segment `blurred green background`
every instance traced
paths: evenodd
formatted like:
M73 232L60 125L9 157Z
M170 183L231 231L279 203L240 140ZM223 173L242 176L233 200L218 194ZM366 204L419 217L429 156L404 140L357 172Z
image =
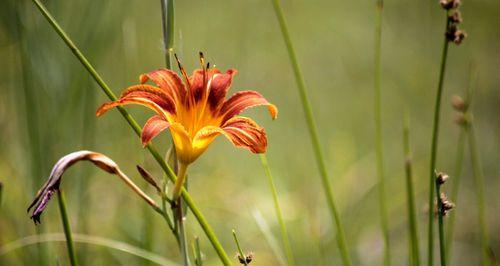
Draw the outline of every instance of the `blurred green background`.
M29 0L1 0L0 9L0 181L4 184L0 213L0 246L38 232L63 232L57 205L52 201L42 219L42 226L35 227L26 212L27 206L59 157L76 150L87 149L104 153L114 159L125 172L153 196L155 192L136 174L135 165L139 163L160 179L161 170L116 110L98 120L93 113L107 98ZM338 265L340 260L333 227L325 201L293 75L279 28L270 2L263 0L239 1L176 1L175 18L175 49L189 71L198 66L197 51L203 51L210 62L221 69L235 68L239 71L231 90L257 89L279 108L279 118L272 122L263 108L245 111L267 130L269 140L268 159L274 174L297 265ZM373 82L375 1L311 1L289 0L282 3L310 95L335 195L344 225L351 254L356 265L377 265L382 263L383 242L380 228L374 151ZM408 265L408 238L402 133L403 111L409 109L411 121L411 139L414 156L416 200L422 259L426 254L428 172L432 117L444 28L444 12L435 0L410 1L386 0L383 16L382 58L382 118L393 265ZM453 173L459 127L453 122L455 113L449 104L452 94L463 94L468 83L470 63L474 61L478 68L473 108L478 144L485 174L487 219L492 250L500 254L500 114L500 2L493 0L464 1L461 9L468 38L461 46L450 45L448 65L445 81L437 170ZM237 229L243 249L254 252L254 265L278 265L283 259L278 225L274 212L270 190L259 157L234 147L223 138L219 138L189 170L190 192L231 257L236 252L230 229ZM140 74L163 66L160 1L126 1L49 1L43 2L116 93L137 82ZM117 179L85 163L70 169L62 186L67 195L73 231L123 241L180 262L177 246L164 221L134 195ZM481 259L475 186L467 149L456 211L457 222L451 265L478 265ZM64 242L32 245L0 256L0 265L39 265L39 253L48 254L49 265L68 263ZM76 243L78 257L87 265L145 265L146 261L119 251ZM194 218L190 213L187 219L189 241L199 235L206 265L219 265L218 258ZM142 124L152 114L143 108L127 107ZM169 148L168 134L164 134L154 141L163 153ZM262 230L262 218L269 227L271 233Z

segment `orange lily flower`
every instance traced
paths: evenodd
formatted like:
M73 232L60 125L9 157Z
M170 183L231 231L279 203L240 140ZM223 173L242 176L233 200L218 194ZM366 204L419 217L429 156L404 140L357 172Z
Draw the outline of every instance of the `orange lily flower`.
M179 67L184 79L184 83L179 75L169 69L159 69L140 76L140 84L132 86L126 89L118 100L103 104L97 111L97 117L114 107L131 104L144 105L157 113L145 123L142 133L142 143L145 147L152 139L165 129L169 129L173 138L179 162L184 165L188 165L197 159L208 147L218 135L223 135L236 146L248 149L254 153L265 153L267 145L265 130L249 118L238 116L244 109L261 105L267 106L273 120L277 117L277 108L256 91L239 91L226 100L226 95L231 85L233 77L238 71L230 69L223 73L214 68L209 68L209 64L205 65L203 54L200 54L201 69L196 69L189 78L178 60ZM145 84L148 80L153 81L157 86Z

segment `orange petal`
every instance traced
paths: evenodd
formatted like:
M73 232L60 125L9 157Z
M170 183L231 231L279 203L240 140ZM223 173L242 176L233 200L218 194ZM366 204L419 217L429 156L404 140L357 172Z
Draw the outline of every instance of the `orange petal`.
M172 97L161 89L150 85L146 85L142 84L143 85L135 85L128 88L123 92L120 98L121 99L129 97L142 98L150 99L151 100L168 112L175 115L175 102Z
M211 81L210 86L208 98L208 105L213 109L211 110L218 111L223 107L221 106L232 83L233 76L237 74L237 70L233 69L230 69L225 72L227 73L215 75Z
M236 115L240 114L244 110L248 108L263 105L267 106L272 118L275 119L277 118L278 111L275 105L270 103L259 93L255 91L241 91L236 93L224 103L220 112L224 116L223 121L227 121Z
M237 147L245 148L254 153L265 153L267 146L267 138L264 129L257 125L254 121L249 118L243 117L234 117L226 122L222 128L211 126L203 127L196 135L193 141L193 146L198 146L207 145L212 142L214 138L220 134L224 135L227 138Z
M211 80L213 76L220 73L219 69L212 68L205 71L205 74L203 69L198 69L194 70L192 74L189 78L189 79L191 94L194 100L194 102L197 102L204 98L204 96L206 92L207 83Z
M143 146L145 146L155 137L161 132L169 127L170 125L164 118L158 115L156 115L148 119L148 120L145 124L142 131L141 138Z
M140 82L143 83L147 82L150 79L158 86L168 94L172 96L176 101L181 102L184 100L186 93L186 88L183 83L181 78L173 71L168 69L159 69L154 71L144 74L140 76Z
M102 115L110 109L114 107L119 106L131 104L136 104L145 106L153 110L159 115L163 117L168 120L169 116L166 110L161 107L156 103L152 100L147 98L141 97L126 97L115 101L106 103L99 107L96 113L97 117Z

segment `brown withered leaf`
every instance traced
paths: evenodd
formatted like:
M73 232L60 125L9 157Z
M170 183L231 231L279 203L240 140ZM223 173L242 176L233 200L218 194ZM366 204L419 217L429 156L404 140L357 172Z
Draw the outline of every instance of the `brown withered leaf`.
M161 189L158 185L156 181L150 173L139 165L136 166L136 167L138 171L143 178L145 180L155 188L158 194L161 194Z
M34 200L29 206L27 210L28 212L34 207L31 218L36 223L34 224L40 223L40 217L54 193L58 191L62 176L66 170L77 162L85 160L91 162L103 170L111 174L119 174L121 172L116 163L106 156L102 154L90 151L83 150L81 151L73 152L63 157L55 164L47 181L38 192Z

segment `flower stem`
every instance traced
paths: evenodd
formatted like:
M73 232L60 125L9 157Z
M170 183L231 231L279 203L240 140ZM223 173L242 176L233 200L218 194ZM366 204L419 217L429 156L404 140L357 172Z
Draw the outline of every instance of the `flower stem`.
M174 0L160 0L161 4L162 16L162 27L164 43L165 55L165 61L167 69L171 69L171 55L173 51L174 39Z
M345 235L336 206L333 196L333 193L328 175L321 148L311 105L309 100L305 83L301 73L299 65L285 19L279 0L271 0L287 49L289 58L293 69L299 93L309 132L316 160L328 205L337 230L337 239L342 259L344 265L349 266L352 264L350 258L345 239Z
M374 86L375 90L374 104L375 126L375 136L376 154L377 172L379 180L378 188L379 190L379 199L380 215L382 232L384 239L385 248L384 259L384 265L390 265L390 244L388 220L387 216L388 214L385 196L385 191L386 183L385 185L384 163L383 156L382 133L381 110L381 48L382 26L382 22L383 0L378 0L376 6L375 44L375 82Z
M478 209L479 223L481 235L481 243L483 258L482 265L489 265L490 257L490 253L488 232L486 223L485 197L484 186L484 176L481 164L478 153L477 143L472 122L468 127L468 138L471 162L473 170L474 177L476 190L475 189L478 203Z
M70 261L71 266L76 266L77 264L76 254L75 254L73 241L71 229L67 211L65 196L61 189L59 189L58 192L58 203L61 216L62 220L63 227L66 240L67 249Z
M233 229L232 231L233 237L237 247L239 255L241 259L241 260L245 266L249 265L248 264L246 261L246 257L242 250L236 234L236 231Z
M420 265L420 257L419 248L418 233L416 213L414 195L413 181L412 162L412 156L409 135L409 118L408 113L405 113L403 132L403 137L405 157L405 166L406 180L408 211L409 228L410 234L411 256L411 265L418 266Z
M435 178L436 186L436 195L438 207L438 220L439 236L440 258L441 266L446 266L445 245L444 235L444 231L443 216L445 215L443 207L443 201L440 195L441 195L441 185L438 181L437 183L437 178Z
M187 175L186 174L187 169L188 165L181 163L179 165L179 170L177 175L177 179L174 186L172 194L172 200L176 201L179 197Z
M59 25L42 3L38 0L32 0L42 14L65 43L68 47L98 84L111 101L117 100L116 96L107 85L87 59ZM214 233L213 230L189 194L184 188L181 191L185 202L191 210L204 231L223 264L227 265L231 264L230 260ZM163 158L153 145L149 144L147 148L151 154L167 175L171 181L175 182L176 176L170 167L165 163ZM137 135L140 136L141 132L141 128L132 116L122 107L116 107Z
M428 205L429 209L428 224L428 264L429 266L433 265L434 230L433 223L434 219L432 210L434 209L434 196L435 174L437 151L439 131L440 116L441 102L446 65L449 42L445 36L443 47L441 61L439 78L436 98L434 112L433 129L432 136L431 153L430 166L429 173L430 171L429 196L429 201ZM447 15L446 17L446 22L445 31L447 30L449 22Z
M266 154L260 154L261 162L265 170L272 193L274 204L276 215L277 216L281 231L282 241L284 246L287 259L289 265L295 265L293 254L290 243L285 222L284 223L282 212L280 205L276 188L273 176L269 167Z
M177 179L174 188L173 195L174 204L172 204L172 212L174 213L177 229L177 233L180 246L180 250L183 260L183 265L187 266L189 265L189 261L187 249L187 241L184 223L183 203L182 198L179 197L182 186L183 188L184 181L187 175L186 176L187 169L187 165L180 163L179 166L179 170L177 175Z

